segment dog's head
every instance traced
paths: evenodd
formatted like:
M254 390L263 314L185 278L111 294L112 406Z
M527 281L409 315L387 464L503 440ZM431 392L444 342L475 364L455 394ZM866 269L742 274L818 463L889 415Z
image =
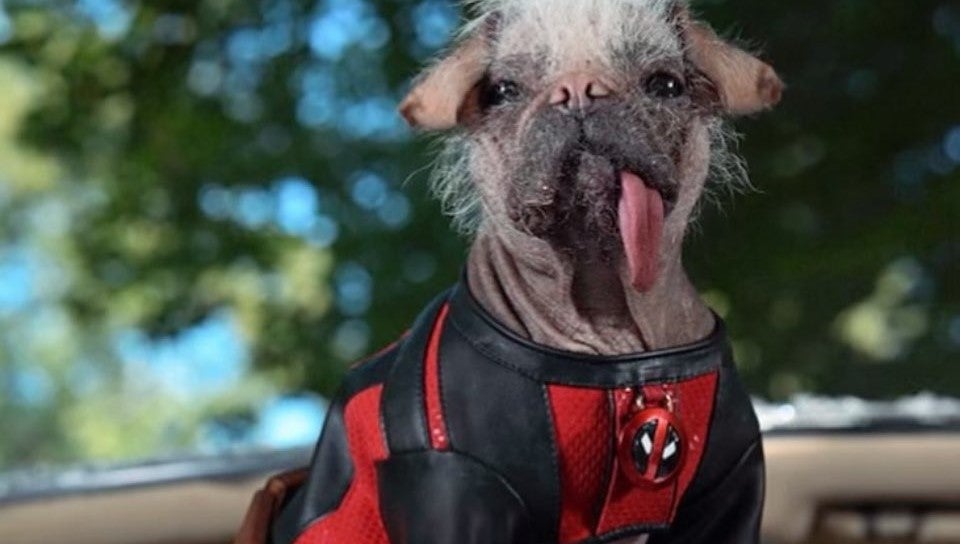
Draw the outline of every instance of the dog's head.
M472 214L482 228L496 229L515 241L527 236L546 241L556 251L571 258L586 252L627 268L633 286L642 291L654 285L665 252L678 253L690 214L701 194L711 161L719 154L717 134L722 117L752 113L771 107L779 100L782 86L773 69L751 55L719 39L708 27L692 19L681 0L478 0L472 3L481 14L466 26L452 52L426 71L399 108L412 126L430 130L460 129L450 139L455 164L438 175L437 188L455 214Z

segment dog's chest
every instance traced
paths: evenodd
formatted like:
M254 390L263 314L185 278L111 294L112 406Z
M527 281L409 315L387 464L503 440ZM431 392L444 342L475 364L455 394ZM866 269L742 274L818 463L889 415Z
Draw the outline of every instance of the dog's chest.
M416 376L396 384L387 381L381 413L389 450L400 452L423 448L469 456L501 475L524 501L538 535L550 535L551 541L571 543L630 530L665 528L674 519L680 500L690 485L703 458L717 386L719 360L700 368L667 363L638 366L635 361L569 361L570 355L546 350L524 343L470 313L446 303L437 311L426 335L408 338L412 346L420 342L422 348L402 353L392 376Z
M684 348L611 359L593 358L547 349L518 338L484 314L463 288L456 288L426 309L403 340L351 370L331 409L305 485L274 525L274 541L319 544L344 541L367 543L596 543L645 534L697 534L712 523L700 510L722 512L728 496L756 492L762 498L762 457L756 420L734 370L721 324L707 340ZM737 515L751 532L759 515L759 501L749 496Z

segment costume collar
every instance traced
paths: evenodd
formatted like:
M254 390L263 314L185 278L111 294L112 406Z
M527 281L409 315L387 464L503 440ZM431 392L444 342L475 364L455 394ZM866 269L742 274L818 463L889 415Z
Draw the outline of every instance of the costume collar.
M696 343L667 349L617 356L604 356L574 353L555 349L535 343L518 335L498 321L483 308L470 291L465 278L452 288L448 296L449 309L448 324L479 352L494 362L540 382L575 386L615 388L655 381L677 381L713 371L724 365L732 365L732 359L723 321L715 315L716 326L708 337Z

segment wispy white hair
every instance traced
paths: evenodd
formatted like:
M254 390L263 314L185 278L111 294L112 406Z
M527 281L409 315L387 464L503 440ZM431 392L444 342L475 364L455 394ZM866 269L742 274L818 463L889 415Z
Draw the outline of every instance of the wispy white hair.
M535 48L546 53L546 58L551 64L570 66L585 61L603 61L605 56L623 44L639 39L646 44L669 53L680 53L681 42L668 21L672 7L677 4L677 0L466 0L482 20L489 14L496 13L505 23L504 31L498 38L496 46L503 51L522 52Z
M442 211L451 218L454 229L467 236L474 234L479 227L485 214L483 202L479 190L475 184L470 167L469 142L464 134L454 134L442 137L440 150L435 160L430 175L430 191L441 202Z

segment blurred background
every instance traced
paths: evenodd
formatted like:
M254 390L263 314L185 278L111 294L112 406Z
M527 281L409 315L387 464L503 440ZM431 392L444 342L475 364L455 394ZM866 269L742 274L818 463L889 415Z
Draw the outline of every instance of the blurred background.
M467 243L452 233L424 187L434 144L409 132L393 109L420 65L445 45L461 14L448 0L0 0L0 473L21 474L68 466L310 446L320 429L326 401L349 363L398 337L425 302L457 278ZM756 190L709 207L687 247L686 260L699 288L729 324L742 373L753 394L772 403L822 396L885 400L960 395L960 3L937 0L704 0L694 5L716 28L764 52L789 85L784 102L773 114L736 122Z

